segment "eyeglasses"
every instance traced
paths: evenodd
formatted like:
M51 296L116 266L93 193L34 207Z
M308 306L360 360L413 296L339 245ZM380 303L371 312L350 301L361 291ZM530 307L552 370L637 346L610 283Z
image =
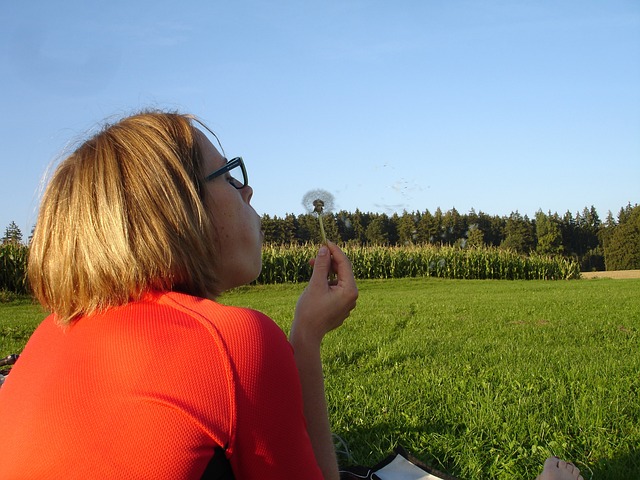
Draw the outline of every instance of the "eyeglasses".
M236 157L229 161L222 167L205 177L205 181L209 181L228 172L230 173L229 182L237 189L242 189L248 185L248 179L246 169L242 157Z

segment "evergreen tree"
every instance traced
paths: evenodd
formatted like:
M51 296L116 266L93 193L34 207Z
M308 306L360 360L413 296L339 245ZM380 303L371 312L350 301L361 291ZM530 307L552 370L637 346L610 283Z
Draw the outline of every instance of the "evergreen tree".
M466 222L462 215L454 207L442 216L442 242L452 246L460 239L464 238L467 228Z
M398 219L396 228L398 235L398 243L401 245L409 245L417 243L417 225L416 216L405 211L404 211L402 216Z
M617 225L617 222L611 211L609 211L606 219L598 233L599 245L606 250L610 241L612 234Z
M367 243L371 245L389 245L389 235L387 225L387 220L385 214L373 216L366 229L366 235Z
M433 216L429 210L425 210L425 212L417 214L416 224L417 236L417 243L420 244L433 243L435 236L437 232L437 228L435 224Z
M605 262L607 270L617 270L640 269L640 206L636 205L634 208L628 208L624 211L624 215L619 216L619 222L613 231L610 239L607 245L605 245Z
M297 243L297 233L298 225L297 218L292 214L287 214L282 221L282 229L281 227L282 235L282 239L285 244L293 244Z
M576 243L576 223L571 212L567 211L563 216L559 224L562 238L562 245L563 245L565 254L577 256Z
M4 236L2 238L2 244L7 244L9 243L18 244L22 243L22 233L20 229L14 221L13 221L6 227Z
M319 222L315 214L304 214L298 216L298 241L301 245L309 242L316 243L320 243L321 241Z
M581 257L591 250L595 248L599 245L598 232L600 228L601 224L599 217L593 205L590 209L584 208L581 214L577 214L575 223L574 240L572 247L573 252L579 257Z
M441 245L445 239L445 235L443 225L443 214L442 210L438 207L433 215L433 225L432 229L433 235L429 238L430 243L439 244Z
M489 246L499 246L502 242L504 238L503 234L506 221L503 217L495 216L490 216L482 212L478 213L478 227L483 233L484 243Z
M366 243L366 237L365 232L368 222L369 214L364 214L357 208L353 215L351 215L351 224L353 231L353 240L355 244L362 245Z
M501 244L502 248L510 249L520 253L528 253L534 249L534 238L533 227L526 215L523 218L517 211L511 213L506 222L504 231L505 235L504 239Z
M631 215L633 208L629 202L626 207L621 208L618 215L618 224L620 224L626 222Z
M395 212L391 218L387 217L389 216L384 215L387 235L388 241L388 245L395 246L398 244L398 233L397 226L399 221L399 217Z
M340 242L341 238L340 233L338 227L336 216L332 214L323 215L323 224L326 236L329 241L336 243Z
M351 214L344 209L336 214L336 221L339 235L341 242L347 243L353 241L354 237L354 231L351 219Z
M484 232L477 226L479 225L475 223L471 225L470 224L467 234L466 244L466 248L480 248L484 246Z
M261 227L264 234L264 243L271 243L275 244L280 243L278 236L277 229L277 223L276 219L272 219L268 214L263 214L261 221Z
M563 251L562 236L557 216L552 216L550 212L547 216L541 210L536 213L536 233L537 243L536 250L538 254L552 255L561 254Z

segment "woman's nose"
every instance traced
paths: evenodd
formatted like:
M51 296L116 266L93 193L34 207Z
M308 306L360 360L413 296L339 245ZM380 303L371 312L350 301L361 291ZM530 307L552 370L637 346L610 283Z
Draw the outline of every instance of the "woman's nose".
M253 190L251 186L250 185L246 185L245 187L240 190L243 197L243 198L248 205L253 195Z

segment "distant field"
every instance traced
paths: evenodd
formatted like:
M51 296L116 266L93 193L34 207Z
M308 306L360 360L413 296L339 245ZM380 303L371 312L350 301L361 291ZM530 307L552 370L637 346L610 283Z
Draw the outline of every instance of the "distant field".
M359 305L342 328L328 335L322 349L333 430L348 443L355 463L370 465L385 457L398 443L434 467L465 479L535 479L546 456L553 454L576 461L587 479L640 479L640 296L640 280L511 281L430 279L361 280ZM287 332L302 283L240 288L221 297L222 302L264 310ZM43 315L34 305L0 305L0 357L18 350Z
M640 278L640 270L621 270L617 271L611 271L589 272L582 272L581 274L582 278L588 279L599 278L624 279L636 279Z

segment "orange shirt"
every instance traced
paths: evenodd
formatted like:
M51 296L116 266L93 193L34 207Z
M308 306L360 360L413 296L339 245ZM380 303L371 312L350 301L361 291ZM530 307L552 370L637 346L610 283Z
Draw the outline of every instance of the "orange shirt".
M143 300L80 319L66 330L56 326L54 316L49 316L34 333L0 391L0 430L2 437L0 479L22 479L192 479L200 478L216 447L224 447L236 479L322 479L305 426L300 383L291 347L282 331L272 320L257 311L225 306L206 300L173 292L147 295Z

